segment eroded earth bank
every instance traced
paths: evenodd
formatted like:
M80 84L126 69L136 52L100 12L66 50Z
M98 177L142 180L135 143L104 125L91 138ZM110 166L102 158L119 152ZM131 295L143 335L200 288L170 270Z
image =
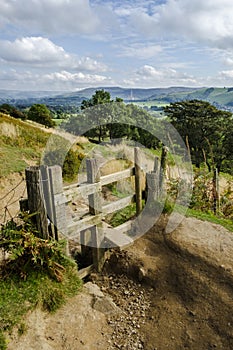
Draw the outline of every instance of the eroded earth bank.
M15 333L9 336L9 350L85 350L112 349L179 350L183 349L202 350L215 349L232 350L233 343L233 234L220 226L190 218L186 218L172 234L165 234L166 217L162 217L158 224L131 246L122 251L114 250L111 256L106 263L102 274L92 274L80 294L70 300L53 316L37 310L26 316L27 332L20 337Z

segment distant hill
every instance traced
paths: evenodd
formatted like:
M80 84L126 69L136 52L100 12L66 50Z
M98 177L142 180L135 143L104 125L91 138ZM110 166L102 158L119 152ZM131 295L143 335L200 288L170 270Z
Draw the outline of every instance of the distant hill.
M134 88L108 87L97 87L95 88L87 88L82 90L71 92L45 91L33 91L29 92L19 91L0 90L0 103L8 103L16 105L21 105L28 106L37 103L43 103L49 106L73 106L78 107L84 99L89 99L94 94L96 90L104 89L110 93L113 100L117 97L122 98L125 102L144 101L155 101L168 103L185 100L196 99L207 101L223 109L233 110L233 88L218 88L214 87L206 88L172 87L166 88L148 88L150 89Z
M144 100L152 97L153 96L159 96L164 94L166 95L175 92L187 92L185 93L191 92L196 90L192 88L182 87L157 88L141 89L143 88L136 88L130 89L132 88L110 87L100 87L98 88L89 88L75 92L70 93L57 96L59 98L80 98L84 99L85 98L90 98L94 94L96 90L102 89L109 92L114 100L117 97L124 99L126 101L140 100Z
M220 109L224 109L233 110L233 88L216 88L213 87L209 88L201 88L186 92L182 91L177 91L158 96L151 96L147 101L157 101L169 103L174 102L185 100L190 100L194 99L203 100L208 102L220 108Z

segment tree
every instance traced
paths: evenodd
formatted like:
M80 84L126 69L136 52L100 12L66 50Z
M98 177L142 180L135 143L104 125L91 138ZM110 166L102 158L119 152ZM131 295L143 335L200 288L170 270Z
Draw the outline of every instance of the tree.
M88 100L83 100L81 104L81 109L84 109L92 107L98 105L108 103L112 102L111 101L111 96L109 92L105 91L103 89L101 90L96 90L94 95Z
M84 113L84 117L91 121L92 119L93 124L98 125L98 127L95 126L92 130L91 127L85 135L88 137L98 137L98 141L100 142L107 136L108 132L109 123L107 126L106 122L110 121L111 117L111 110L110 112L111 107L110 105L113 101L109 92L105 91L103 90L96 90L94 95L88 100L83 100L81 104L81 110L85 110ZM116 102L122 102L122 100L116 97ZM91 123L88 125L91 126ZM100 108L97 107L100 106Z
M201 163L205 162L210 170L216 168L220 171L229 151L228 149L230 140L228 130L233 128L232 127L233 120L230 112L220 110L213 106L208 102L196 100L192 100L186 101L172 103L164 108L164 111L187 145L189 147L193 163L198 167L200 167Z
M158 139L154 135L158 127L156 118L152 117L148 112L137 106L132 104L126 105L120 97L112 100L109 93L102 90L97 90L90 100L83 100L81 108L83 113L73 117L72 117L62 125L66 131L79 135L83 135L83 134L89 138L98 138L98 143L107 138L111 140L118 139L123 137L140 143L149 148L157 148L158 144Z
M28 119L44 125L48 127L52 127L56 125L52 119L52 114L48 108L43 104L35 104L31 106L28 112Z
M15 118L26 119L26 117L24 113L19 110L15 107L11 105L5 103L0 106L0 112L7 114L8 114L13 117Z

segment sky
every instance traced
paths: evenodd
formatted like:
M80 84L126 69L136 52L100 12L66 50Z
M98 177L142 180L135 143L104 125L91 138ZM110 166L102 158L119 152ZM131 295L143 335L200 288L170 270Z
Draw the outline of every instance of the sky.
M178 86L200 87L204 86L233 87L233 0L125 0L19 0L0 0L0 89L15 90L30 90L73 91L89 87L114 86L133 88L142 88Z

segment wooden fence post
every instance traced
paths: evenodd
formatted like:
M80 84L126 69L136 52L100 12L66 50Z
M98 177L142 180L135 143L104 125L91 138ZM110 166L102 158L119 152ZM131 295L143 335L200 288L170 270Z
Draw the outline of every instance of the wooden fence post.
M136 202L136 215L138 216L142 210L142 179L141 160L141 156L139 147L135 147L134 150L134 154L135 172L135 184Z
M104 239L104 233L102 229L98 229L97 224L91 228L91 241L92 249L93 263L97 271L100 272L103 266L105 259L105 249L100 247ZM100 174L98 170L98 165L96 159L86 159L87 173L87 183L98 183L100 180ZM89 210L90 214L95 215L101 212L101 206L102 208L101 199L101 192L96 192L88 196L89 204ZM86 249L83 247L84 251ZM84 238L83 236L83 240L85 240Z
M40 237L47 240L49 236L47 214L45 206L43 190L42 181L40 170L40 167L29 167L25 170L28 199L28 206L30 214L36 214L32 217L38 231Z
M160 169L159 168L160 164L159 166L159 157L157 156L155 156L154 163L154 167L153 172L156 172L154 173L159 172Z
M213 178L213 209L215 214L220 211L220 199L219 182L219 178L218 171L217 167L214 171Z
M49 229L49 235L53 238L55 238L55 226L53 225L54 221L54 213L53 209L52 196L50 180L49 171L47 166L42 165L40 168L42 181L44 197L45 204L47 215L47 216L50 222Z
M164 192L163 191L164 180L166 175L167 158L168 148L164 146L162 149L161 159L160 168L160 172L159 183L160 193Z
M51 192L52 217L51 218L55 227L55 239L59 240L58 239L58 233L59 231L66 236L67 230L66 207L66 199L64 194L63 193L62 169L60 166L56 165L49 167L50 188Z

